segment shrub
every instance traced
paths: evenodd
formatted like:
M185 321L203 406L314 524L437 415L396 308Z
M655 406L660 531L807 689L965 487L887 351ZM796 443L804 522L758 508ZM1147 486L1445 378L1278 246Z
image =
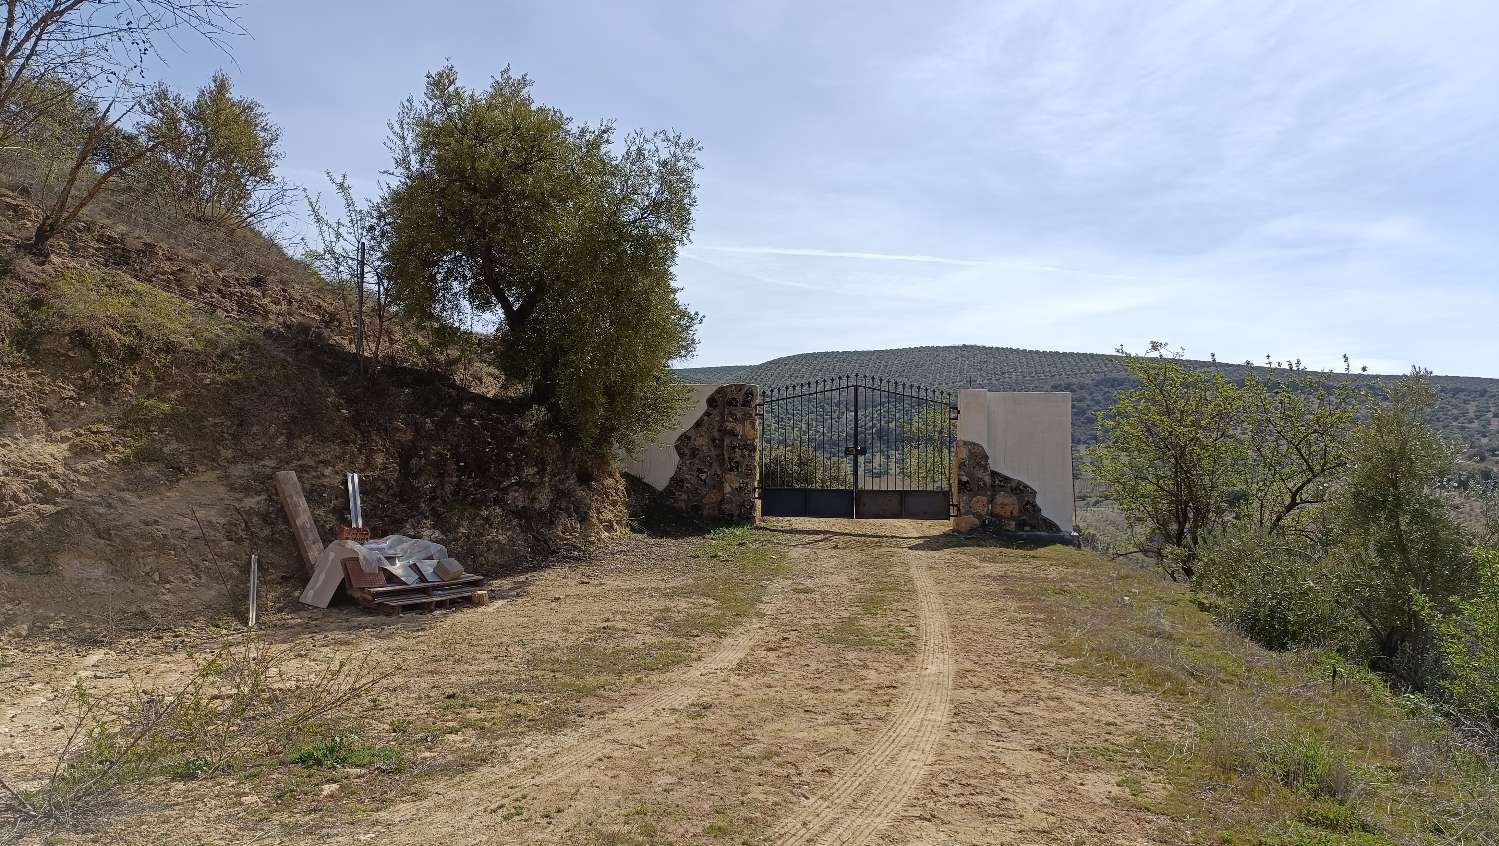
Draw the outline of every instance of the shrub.
M770 487L819 488L843 487L851 484L851 471L849 459L826 456L810 448L795 444L779 444L767 449L762 461L762 485Z
M291 652L251 639L225 648L197 666L184 683L172 691L138 689L119 697L100 698L81 686L74 691L75 725L50 778L39 788L22 792L0 777L0 796L8 798L19 828L40 828L77 822L134 794L154 778L195 778L246 769L278 759L322 719L341 712L356 699L373 691L383 677L368 660L330 662L299 668L293 665ZM346 735L305 754L313 761L358 760L380 763L389 759L389 752L361 745Z
M1499 753L1495 730L1499 728L1499 550L1485 549L1476 554L1477 571L1476 586L1469 596L1455 601L1451 610L1445 613L1437 610L1431 602L1422 602L1420 609L1434 631L1442 665L1440 686L1451 702L1454 709L1478 730L1486 723L1490 730L1485 733L1489 744Z
M1318 559L1321 550L1299 538L1268 534L1253 526L1237 525L1219 532L1202 550L1197 586L1219 598L1218 615L1262 646L1279 650L1305 646L1328 646L1348 644L1353 623L1338 605L1331 586L1322 574Z
M1373 407L1354 431L1350 453L1354 456L1347 478L1336 493L1332 517L1340 538L1325 562L1339 598L1365 621L1380 669L1397 674L1407 685L1426 688L1430 669L1426 643L1429 633L1420 610L1423 603L1443 614L1474 584L1475 567L1464 536L1442 487L1455 466L1456 448L1426 422L1437 396L1425 374L1419 372L1390 387L1387 401Z
M1244 404L1238 389L1220 375L1188 367L1162 343L1152 343L1149 356L1126 356L1123 363L1140 380L1140 387L1120 392L1115 406L1099 416L1101 443L1088 453L1092 474L1104 483L1139 532L1138 548L1153 554L1173 579L1192 577L1196 548L1221 523L1229 511L1230 496L1247 456L1238 433ZM1163 547L1183 551L1183 555L1162 555Z
M234 228L267 223L285 212L290 191L274 174L282 154L277 150L281 130L271 122L262 105L251 98L234 96L230 79L220 71L190 100L159 85L146 101L147 118L139 131L151 151L136 179L144 179L152 191L167 195L197 219Z

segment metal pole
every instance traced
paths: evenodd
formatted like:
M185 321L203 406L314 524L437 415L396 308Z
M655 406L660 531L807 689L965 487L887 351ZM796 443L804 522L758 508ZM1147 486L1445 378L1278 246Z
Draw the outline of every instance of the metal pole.
M364 336L365 256L365 243L361 240L358 245L357 256L357 267L356 316L355 339L356 355L360 358L361 367L363 366Z
M252 554L250 558L249 583L249 595L248 628L255 629L257 622L258 592L258 555Z
M355 528L362 528L362 509L359 474L355 473L346 473L346 479L347 485L351 526Z

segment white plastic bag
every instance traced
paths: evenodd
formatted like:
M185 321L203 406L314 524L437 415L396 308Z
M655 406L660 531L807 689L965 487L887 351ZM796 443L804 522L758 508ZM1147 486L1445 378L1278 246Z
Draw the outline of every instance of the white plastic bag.
M446 547L429 540L398 535L391 535L371 543L371 545L383 545L383 554L395 558L399 564L409 564L416 561L448 558Z

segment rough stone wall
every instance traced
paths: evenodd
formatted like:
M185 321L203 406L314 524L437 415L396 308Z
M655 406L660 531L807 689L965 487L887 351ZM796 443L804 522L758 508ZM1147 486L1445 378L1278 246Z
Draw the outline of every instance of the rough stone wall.
M731 384L718 387L706 400L706 410L696 423L677 438L675 448L680 462L662 494L664 501L674 510L706 519L753 522L756 518L755 479L757 469L759 426L755 411L759 396L758 387L747 384Z
M953 463L954 484L958 499L958 514L954 519L954 530L965 533L981 530L991 532L1061 532L1060 526L1043 514L1037 500L1037 491L1025 482L990 469L988 453L982 445L971 441L960 440L956 443Z

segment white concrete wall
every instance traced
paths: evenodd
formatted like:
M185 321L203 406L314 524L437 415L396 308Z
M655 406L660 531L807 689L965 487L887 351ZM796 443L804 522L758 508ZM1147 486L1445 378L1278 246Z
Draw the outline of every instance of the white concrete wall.
M636 453L621 459L619 469L640 478L658 491L664 490L678 466L679 458L675 450L675 443L678 437L693 426L705 413L707 398L721 385L715 384L693 384L688 386L691 397L671 427L658 433L647 446L643 447Z
M1044 514L1066 531L1070 531L1075 521L1071 440L1071 405L1070 392L992 392L981 390L962 390L959 394L959 438L984 445L988 454L991 469L1025 482L1037 490L1038 502Z

